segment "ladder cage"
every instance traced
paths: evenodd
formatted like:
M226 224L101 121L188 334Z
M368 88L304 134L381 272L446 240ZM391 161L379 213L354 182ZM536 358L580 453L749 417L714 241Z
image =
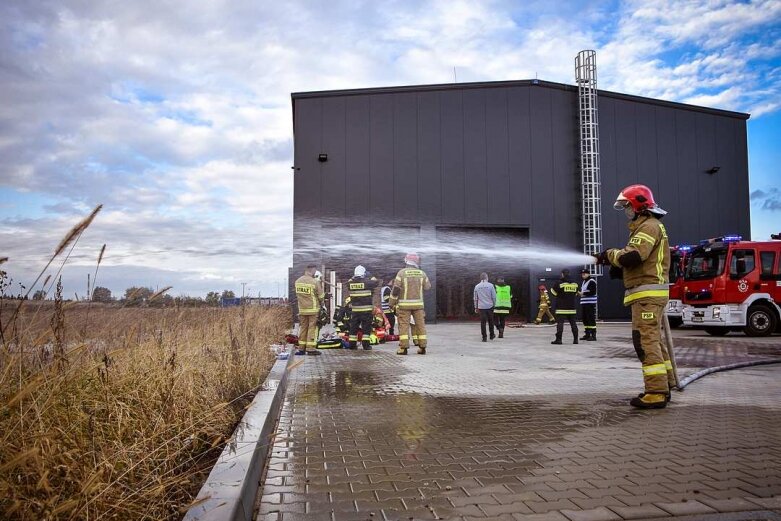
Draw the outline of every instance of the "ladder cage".
M585 50L578 53L575 60L576 81L578 89L578 105L582 209L583 239L583 252L590 255L602 251L601 199L600 194L600 167L598 117L597 88L596 54L595 50ZM593 275L598 276L602 274L602 266L592 265L583 266Z

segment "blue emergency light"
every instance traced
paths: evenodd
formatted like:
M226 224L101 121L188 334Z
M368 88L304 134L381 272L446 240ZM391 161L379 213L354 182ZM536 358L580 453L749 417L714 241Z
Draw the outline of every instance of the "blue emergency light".
M721 237L713 238L700 241L700 245L704 245L711 244L717 242L727 243L732 242L738 242L742 240L742 235L727 235Z

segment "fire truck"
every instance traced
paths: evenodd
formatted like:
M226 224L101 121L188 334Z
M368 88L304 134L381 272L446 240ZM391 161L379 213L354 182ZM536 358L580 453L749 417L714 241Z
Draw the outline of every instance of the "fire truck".
M743 241L740 236L733 235L706 240L690 252L683 285L683 321L685 325L702 327L710 335L721 336L733 331L743 330L748 336L767 336L775 332L781 332L781 251L781 241L769 241L765 242Z
M666 313L671 327L676 328L683 324L683 298L684 276L685 269L689 254L693 246L687 245L678 245L670 248L671 257L671 261L669 273L670 288L669 293L669 299Z

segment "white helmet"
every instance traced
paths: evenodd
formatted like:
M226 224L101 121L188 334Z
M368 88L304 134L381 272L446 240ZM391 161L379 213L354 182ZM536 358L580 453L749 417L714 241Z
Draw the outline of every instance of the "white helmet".
M362 277L366 274L366 269L361 265L359 265L355 267L354 272L354 276L357 277Z
M322 274L319 270L314 272L314 278L320 280L322 278Z

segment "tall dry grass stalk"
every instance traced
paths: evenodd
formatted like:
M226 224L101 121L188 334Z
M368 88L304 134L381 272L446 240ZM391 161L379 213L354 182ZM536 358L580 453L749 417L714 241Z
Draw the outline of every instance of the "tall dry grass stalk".
M274 359L266 346L280 339L290 320L287 308L202 309L129 309L95 304L89 317L86 304L64 305L57 312L52 302L28 302L19 315L14 344L6 344L0 354L0 519L126 519L143 520L178 519L195 494ZM79 333L86 328L87 338Z

